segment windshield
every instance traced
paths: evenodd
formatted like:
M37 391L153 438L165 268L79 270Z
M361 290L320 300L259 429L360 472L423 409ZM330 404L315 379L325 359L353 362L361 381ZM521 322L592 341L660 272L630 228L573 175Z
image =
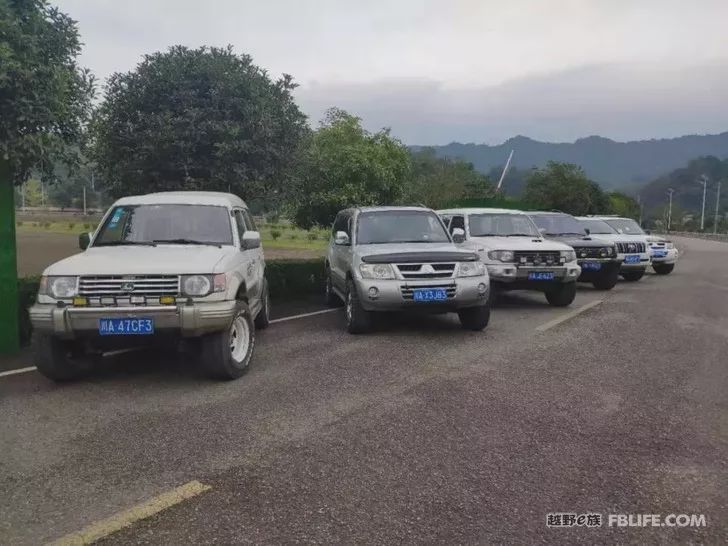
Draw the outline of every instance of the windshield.
M602 220L596 219L583 219L579 220L584 227L590 230L590 234L613 234L617 232L606 222Z
M521 214L514 214L503 213L499 214L471 214L468 219L470 235L472 237L497 236L519 236L536 237L540 236L539 232L528 216Z
M585 235L584 227L572 216L565 214L532 214L531 217L539 229L543 229L547 235L574 235L581 236Z
M451 241L440 220L434 212L410 210L395 210L391 211L370 212L362 213L358 216L357 239L357 244L415 243L446 243Z
M228 209L220 206L166 204L154 205L136 205L115 207L102 226L94 242L94 246L146 244L202 244L233 245L231 222Z
M631 219L610 219L605 221L619 233L630 235L642 235L645 233L641 228L637 222Z

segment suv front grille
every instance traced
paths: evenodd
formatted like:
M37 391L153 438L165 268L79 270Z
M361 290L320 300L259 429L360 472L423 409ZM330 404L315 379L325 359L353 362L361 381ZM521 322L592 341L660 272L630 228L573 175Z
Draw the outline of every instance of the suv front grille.
M404 279L440 279L451 278L455 272L456 263L408 263L406 264L396 264L397 268Z
M152 297L167 296L177 296L180 292L180 280L178 275L130 275L126 276L115 275L111 276L83 276L79 278L79 295L86 296L148 296Z
M515 251L514 254L516 264L523 265L559 265L561 256L560 251Z
M456 294L456 286L452 284L431 284L433 285L415 286L401 285L401 292L403 299L410 301L414 299L413 292L416 289L425 289L444 288L447 294L447 298L450 299L454 298Z
M604 245L599 247L583 247L575 248L576 255L578 259L589 258L605 258L601 254L602 249L605 249Z
M617 242L616 244L618 252L623 254L628 253L645 253L645 243L639 242Z

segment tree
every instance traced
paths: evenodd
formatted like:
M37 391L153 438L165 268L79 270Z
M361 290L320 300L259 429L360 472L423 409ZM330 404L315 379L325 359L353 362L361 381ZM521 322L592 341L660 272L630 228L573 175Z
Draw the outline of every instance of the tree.
M75 156L77 148L69 145L80 140L89 113L94 83L89 73L79 68L75 61L81 47L76 22L43 0L0 0L0 303L0 353L13 353L18 347L17 277L13 186L23 183L34 170L42 175L49 172L56 161L61 160L72 166L78 160Z
M434 148L426 148L412 154L412 175L404 190L404 202L411 203L422 203L432 208L441 208L454 201L463 198L484 198L492 192L492 185L487 176L476 171L472 164L459 159L443 158L437 157Z
M546 167L533 170L527 179L527 183L524 195L524 200L544 210L558 210L576 215L595 214L609 212L610 207L608 198L596 183L589 180L581 167L573 164L550 161Z
M306 119L293 100L292 91L296 86L288 74L273 82L264 70L253 64L251 56L235 54L231 47L190 49L175 45L166 52L147 55L134 71L111 75L105 97L92 126L93 154L106 187L113 196L169 190L230 190L248 199L284 189L293 157L292 153L307 130Z
M314 225L329 226L339 210L353 205L385 205L397 202L402 198L404 185L410 174L410 154L401 142L391 137L387 129L372 134L362 128L360 119L342 110L335 108L328 110L318 130L313 133L300 151L294 190L291 195L291 206L296 224L307 229Z
M607 194L610 205L610 212L614 214L638 220L640 216L641 208L637 200L621 192L611 192Z

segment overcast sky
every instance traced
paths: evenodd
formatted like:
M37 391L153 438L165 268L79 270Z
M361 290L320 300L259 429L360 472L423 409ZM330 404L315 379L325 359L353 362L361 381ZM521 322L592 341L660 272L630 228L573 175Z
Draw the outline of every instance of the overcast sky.
M314 126L329 106L340 106L362 117L368 129L390 126L394 134L409 144L444 144L452 141L498 143L517 134L548 141L568 141L594 134L625 140L728 131L728 0L257 0L54 0L62 9L78 21L85 46L81 61L102 79L114 72L132 70L143 54L165 49L172 44L233 46L239 52L247 53L272 74L291 73L300 85L295 96Z

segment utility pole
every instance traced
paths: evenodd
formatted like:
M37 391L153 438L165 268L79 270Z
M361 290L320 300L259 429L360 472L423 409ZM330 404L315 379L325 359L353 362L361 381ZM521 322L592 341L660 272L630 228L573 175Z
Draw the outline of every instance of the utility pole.
M703 194L702 207L701 220L700 231L702 232L704 229L705 207L706 203L706 198L708 178L703 174L699 183L703 183Z
M715 212L714 221L714 225L713 234L717 234L718 221L719 209L720 196L721 186L721 181L718 181Z
M673 194L675 190L671 188L668 189L669 199L669 206L667 224L667 231L669 232L671 228L672 208L673 198Z
M86 191L86 187L84 183L83 188L83 213L85 217L87 214L87 204Z

